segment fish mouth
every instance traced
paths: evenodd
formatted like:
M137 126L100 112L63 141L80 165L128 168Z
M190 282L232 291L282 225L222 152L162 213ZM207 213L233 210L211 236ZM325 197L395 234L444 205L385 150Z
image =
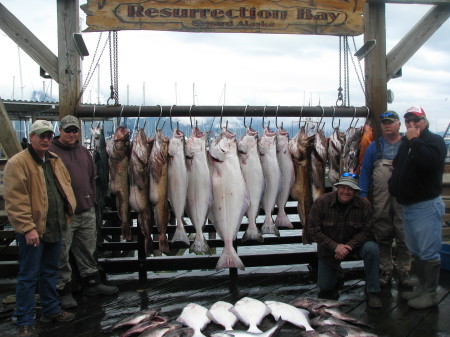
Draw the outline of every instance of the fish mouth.
M276 134L276 132L272 131L269 127L268 125L265 129L265 135L269 137L274 137Z
M287 135L289 134L287 130L286 131L283 127L279 127L278 130L278 134L280 135L284 135L282 136Z
M193 136L197 138L201 138L205 136L205 134L201 132L199 128L198 127L194 127L192 133Z
M254 129L250 127L247 127L247 134L251 136L257 136L258 132Z
M130 134L128 130L124 127L123 126L119 126L116 130L115 134L114 135L114 141L123 141L127 139L125 138L129 138L129 134Z
M235 134L231 132L227 129L224 129L224 135L227 136L225 137L229 139L233 139L235 138Z
M174 132L173 137L176 138L182 138L184 137L184 133L181 130L178 129L174 130Z

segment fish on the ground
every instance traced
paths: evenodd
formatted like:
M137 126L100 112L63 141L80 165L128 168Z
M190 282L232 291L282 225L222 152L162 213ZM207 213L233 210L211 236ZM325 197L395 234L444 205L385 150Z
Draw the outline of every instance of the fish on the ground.
M335 127L333 132L328 139L328 159L329 167L328 178L331 184L333 185L338 182L340 177L341 171L341 158L345 142L345 133L339 131L339 127Z
M325 168L327 160L327 139L321 129L318 129L315 135L312 148L311 161L311 175L312 191L313 201L325 193Z
M239 157L242 172L249 191L250 203L246 213L248 220L248 226L242 238L242 241L253 240L263 242L263 237L259 229L256 224L256 217L258 216L262 197L264 192L265 181L258 148L258 136L257 131L247 126L247 130L238 143Z
M329 325L325 326L321 326L316 329L313 333L302 333L298 336L303 336L310 337L319 336L342 337L377 337L378 335L365 331L356 327L352 327L339 325Z
M273 234L279 237L280 236L279 231L276 227L272 217L272 213L274 209L277 197L280 190L281 182L281 170L278 162L276 150L276 133L274 132L267 126L264 131L263 135L259 138L258 148L260 155L264 176L266 184L263 196L262 203L265 215L265 220L261 230L261 234Z
M302 327L307 330L315 330L311 326L308 317L309 313L310 312L304 309L298 308L289 304L277 301L265 301L264 303L270 308L271 312L275 320L279 320L280 318L285 321L289 322L294 325L298 327Z
M189 245L191 245L184 227L183 218L186 206L188 183L188 179L185 155L185 136L183 132L178 129L174 129L172 137L169 142L169 147L168 152L169 156L168 171L168 197L175 216L176 225L176 229L171 242L180 241Z
M110 327L103 329L103 332L109 332L125 326L136 325L143 321L147 321L152 319L157 315L158 315L161 309L162 308L156 307L158 308L149 308L139 311L134 314L119 321L110 326Z
M128 169L129 173L130 189L129 202L131 207L138 215L138 222L145 241L145 251L148 256L152 249L152 240L151 236L152 232L152 210L150 206L149 193L149 181L148 164L150 149L144 129L140 128L132 142L131 149L131 154Z
M137 337L160 337L164 336L164 335L182 328L182 325L178 323L170 323L166 324L149 329L146 330Z
M355 327L352 325L342 320L335 318L332 316L315 316L310 322L312 326L317 327L331 325L339 325L351 327Z
M330 315L335 318L341 320L357 325L365 326L371 328L372 328L370 325L351 316L342 312L335 308L331 308L324 307L312 310L312 313L325 316Z
M207 220L208 213L213 200L212 187L212 181L208 164L206 148L206 135L200 131L197 127L194 127L191 135L186 142L186 160L188 180L188 184L186 206L186 210L193 225L196 231L195 238L191 246L189 251L198 254L212 254L203 234L203 228Z
M299 202L297 206L300 219L303 226L302 237L303 244L313 243L306 230L307 219L313 203L311 186L310 169L312 145L315 136L306 136L305 126L302 126L297 134L289 143L289 150L292 156L295 172L295 181L291 191L291 196Z
M271 311L269 307L264 303L256 299L248 297L244 297L235 303L233 307L229 309L232 313L236 315L240 321L249 326L248 332L255 333L259 333L263 332L257 327L261 322Z
M161 129L157 129L154 137L154 141L149 160L150 172L150 187L149 191L150 201L154 208L154 219L159 232L159 250L162 252L169 252L169 246L166 232L169 220L168 182L168 152L169 138L164 135Z
M194 329L194 336L205 336L200 332L212 321L207 315L208 309L203 306L199 305L195 303L191 303L184 307L180 315L176 320L181 323L193 329Z
M224 248L216 266L216 270L221 270L225 268L236 268L244 270L245 268L234 247L233 242L236 238L238 232L244 215L249 205L250 201L249 193L240 166L237 149L237 144L235 135L224 128L219 136L212 143L209 150L209 159L213 193L213 202L211 206L211 211L214 218L214 225L217 231L224 243Z
M281 178L280 189L276 201L278 208L278 213L274 223L276 227L294 228L286 213L285 208L287 202L293 185L295 181L295 172L292 157L289 151L289 133L283 127L279 127L276 137L276 150L278 162L281 173Z
M183 328L179 328L172 331L168 331L163 334L162 337L190 337L194 336L195 332L195 330L189 327L185 327Z
M338 307L346 305L348 305L344 302L339 301L324 299L308 297L299 297L295 299L288 303L296 307L306 309L310 311L324 307L332 308L333 307Z
M135 325L128 330L121 334L120 337L128 337L134 334L141 333L148 329L150 329L167 323L168 321L168 317L160 316L157 315L150 319L141 321L141 322L136 325Z
M227 330L220 332L215 333L210 336L213 337L269 337L273 335L277 329L281 327L281 326L286 322L280 319L277 322L273 327L264 332L256 333L251 332L247 331L233 330Z
M119 218L121 222L122 236L124 240L131 240L131 226L129 216L129 189L128 172L130 149L130 132L123 126L119 126L116 130L113 137L108 141L106 149L109 157L110 185L111 192L116 195L116 204Z
M372 127L371 127L369 123L366 122L366 123L363 127L362 135L360 143L360 150L357 168L356 171L357 174L360 174L360 171L364 157L365 152L372 141L374 140Z
M342 172L356 173L356 170L358 165L360 149L360 143L362 135L362 127L350 127L347 131L347 139L343 151L341 158L341 162Z
M232 330L238 319L229 309L233 307L233 304L223 301L217 301L211 306L207 312L207 316L215 323L223 326L225 330Z

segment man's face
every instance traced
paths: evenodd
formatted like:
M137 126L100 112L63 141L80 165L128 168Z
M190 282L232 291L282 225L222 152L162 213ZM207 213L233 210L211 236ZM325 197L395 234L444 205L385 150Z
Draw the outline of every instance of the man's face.
M413 128L420 129L420 131L423 131L427 126L427 122L425 118L423 117L418 117L415 115L411 113L410 113L405 116L405 124L407 128Z
M394 121L388 120L384 120L381 122L381 126L382 132L384 136L397 135L399 134L400 126L401 125L399 120Z
M353 199L355 195L355 190L352 188L346 185L338 185L337 188L337 195L339 202L343 203L344 204L350 203Z
M30 137L30 141L33 148L38 155L43 155L49 148L52 142L53 136L53 132L49 131L47 131L42 134L38 135L39 134L31 134Z
M70 126L64 129L60 128L59 131L60 131L60 135L59 139L60 143L66 146L73 146L76 142L78 138L79 128L78 128L74 126Z

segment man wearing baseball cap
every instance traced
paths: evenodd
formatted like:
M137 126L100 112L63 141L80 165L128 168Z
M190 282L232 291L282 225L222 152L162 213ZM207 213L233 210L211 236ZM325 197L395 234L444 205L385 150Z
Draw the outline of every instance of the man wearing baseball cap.
M375 241L373 226L372 208L368 200L356 195L359 190L357 175L352 173L343 173L336 185L337 191L325 193L314 202L308 218L308 231L313 241L317 242L318 264L318 285L320 290L319 297L337 299L339 295L338 290L339 285L338 278L341 262L348 257L356 257L364 260L364 266L366 273L366 292L369 307L380 308L383 304L380 297L379 264L380 260L378 247Z
M398 153L393 162L394 169L389 184L389 191L402 206L405 237L407 245L413 257L413 271L417 275L418 283L413 291L402 292L401 296L408 301L408 305L413 308L422 309L437 305L438 301L436 294L440 271L440 252L442 240L442 217L445 211L445 207L440 195L442 191L442 181L447 150L443 138L429 131L429 124L424 110L418 106L413 106L407 110L404 116L407 130L399 148Z
M373 208L375 233L380 252L380 280L381 286L389 286L395 270L398 288L411 289L412 285L409 275L411 260L411 255L406 245L402 217L402 210L395 197L389 193L388 182L393 170L392 162L397 153L402 141L400 131L401 121L396 111L386 111L380 115L382 135L371 143L365 153L359 181L360 197L370 198ZM394 239L396 247L395 252L393 248Z
M34 329L35 305L35 289L38 284L42 311L40 321L45 322L57 321L64 322L73 320L75 316L61 310L56 290L57 274L59 265L61 240L65 233L68 224L72 219L76 205L75 197L71 185L69 174L61 159L55 154L48 151L54 134L51 122L44 120L37 120L32 124L29 137L31 144L27 148L10 158L5 166L4 177L4 190L5 208L10 222L14 228L19 246L19 269L16 288L16 310L15 314L19 328L17 336L30 336L35 335Z

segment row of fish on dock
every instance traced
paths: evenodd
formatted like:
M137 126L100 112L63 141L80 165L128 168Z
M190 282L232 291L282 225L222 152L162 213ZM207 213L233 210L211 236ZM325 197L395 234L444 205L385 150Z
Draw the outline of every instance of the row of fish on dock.
M347 303L342 302L304 297L297 298L288 303L276 301L262 301L249 297L244 297L233 304L223 301L217 301L209 309L196 303L190 303L183 308L181 313L176 319L171 321L168 317L160 315L160 308L151 308L140 311L133 315L117 322L104 330L105 333L131 326L128 330L121 334L120 337L126 337L137 334L141 337L172 336L182 336L205 337L202 332L211 322L225 329L210 334L211 337L253 336L270 337L286 322L300 329L297 336L332 336L375 337L377 335L362 329L373 330L371 326L337 309ZM271 315L276 322L273 326L264 332L258 327L267 315ZM234 330L233 328L239 321L248 326L248 330Z
M357 172L363 152L372 139L371 129L367 124L363 127L350 127L345 134L336 127L328 140L320 128L305 124L291 140L287 131L280 126L276 133L267 126L261 136L249 126L240 140L226 128L208 144L205 133L194 127L188 139L179 129L175 129L171 138L164 135L161 129L156 129L154 137L148 138L143 128L139 129L132 140L128 129L119 125L110 141L105 142L103 134L99 127L94 131L94 157L100 177L108 174L104 171L109 167L109 188L116 198L116 205L121 223L123 240L131 240L130 208L137 213L139 226L145 239L145 249L148 255L152 250L152 227L153 220L159 232L159 251L169 252L169 245L166 233L169 222L169 208L174 213L176 229L171 242L180 241L190 245L190 252L210 255L210 249L202 231L208 218L213 224L224 243L224 249L215 269L234 268L245 269L233 245L245 214L248 220L248 226L241 241L250 240L263 241L264 233L280 236L278 228L294 228L285 211L285 206L290 196L297 201L300 220L304 224L314 200L325 192L325 166L329 166L328 176L331 183L337 182L341 172ZM191 245L185 229L185 211L195 229L195 238ZM107 194L108 179L99 179L97 190L103 190L102 195ZM259 229L256 220L261 206L265 214L264 224ZM272 214L276 205L279 209L274 222ZM304 232L303 243L311 243Z

